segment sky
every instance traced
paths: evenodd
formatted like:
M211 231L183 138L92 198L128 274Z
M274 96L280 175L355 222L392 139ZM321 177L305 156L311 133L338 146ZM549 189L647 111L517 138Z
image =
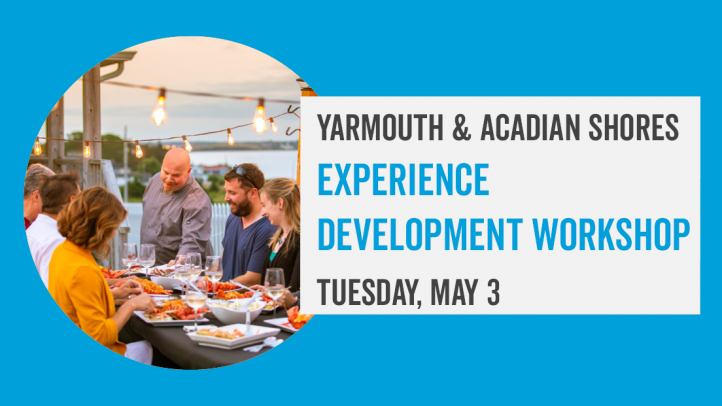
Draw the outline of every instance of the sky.
M266 54L237 43L219 39L200 37L178 37L157 40L137 45L126 50L138 51L133 60L125 63L124 72L113 81L190 91L205 92L236 96L263 97L273 99L300 101L300 89L296 81L297 77L290 69ZM128 139L137 140L194 134L220 130L251 122L258 102L194 96L168 93L166 99L167 122L158 127L151 121L151 113L158 95L156 91L101 84L101 134L112 133L122 136L126 125ZM280 131L275 135L269 129L259 135L249 127L233 130L234 139L238 142L271 140L282 141L298 140L297 133L290 137L285 135L286 128L297 129L299 120L293 114L276 119ZM82 130L82 83L80 78L64 94L65 122L65 134ZM266 103L267 116L274 116L287 111L288 104ZM199 141L227 141L223 133L192 138ZM115 71L117 64L101 68L101 75ZM39 136L45 136L45 125L39 130Z

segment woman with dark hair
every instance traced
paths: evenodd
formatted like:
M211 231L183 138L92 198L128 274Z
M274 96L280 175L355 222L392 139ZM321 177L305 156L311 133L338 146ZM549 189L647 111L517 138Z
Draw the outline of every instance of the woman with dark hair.
M152 310L155 306L153 299L147 294L143 293L128 300L116 311L114 297L102 274L101 269L92 256L91 251L107 256L110 250L109 242L128 213L122 204L113 194L101 187L93 187L83 191L58 214L58 232L67 239L54 250L49 266L48 289L55 301L70 319L89 336L108 348L122 355L140 362L150 364L152 360L152 348L147 340L127 345L118 341L118 333L136 310Z

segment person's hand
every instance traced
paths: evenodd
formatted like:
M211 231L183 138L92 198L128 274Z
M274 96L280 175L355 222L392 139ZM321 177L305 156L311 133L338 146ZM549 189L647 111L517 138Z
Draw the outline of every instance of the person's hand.
M282 296L276 300L278 305L286 309L291 309L289 308L293 307L297 300L293 295L289 289L284 289Z
M131 298L127 303L131 305L134 310L143 311L150 311L156 308L156 304L153 299L148 293L143 293L138 296Z
M175 260L171 260L167 265L169 267L171 267L175 265Z
M289 309L293 307L297 302L297 298L293 296L292 292L288 289L284 289L283 294L276 301L277 305L285 309Z
M124 280L121 286L114 285L111 291L114 298L119 299L123 299L127 298L132 295L140 295L143 291L142 285L138 282L132 279Z
M265 287L260 285L253 285L255 286L251 286L250 289L253 290L260 292L265 293Z

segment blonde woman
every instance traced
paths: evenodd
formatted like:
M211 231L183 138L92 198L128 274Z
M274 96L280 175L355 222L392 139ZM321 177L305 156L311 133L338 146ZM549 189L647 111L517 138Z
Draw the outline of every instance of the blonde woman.
M276 233L272 236L262 269L275 268L283 268L286 284L291 292L297 292L300 288L300 191L298 186L293 180L286 178L277 178L266 183L260 192L260 200L263 208L262 215L268 218L272 225L278 226ZM265 273L263 271L261 285L264 283Z
M150 364L152 360L152 348L147 341L143 341L127 345L118 341L118 333L129 319L135 310L152 310L155 306L153 299L147 294L143 293L128 300L116 311L114 295L107 284L98 265L92 256L91 251L107 256L110 249L109 242L128 213L120 201L106 189L99 187L93 187L83 191L58 214L58 232L67 239L57 247L53 253L49 265L48 289L57 304L74 323L93 339L115 352L140 362Z

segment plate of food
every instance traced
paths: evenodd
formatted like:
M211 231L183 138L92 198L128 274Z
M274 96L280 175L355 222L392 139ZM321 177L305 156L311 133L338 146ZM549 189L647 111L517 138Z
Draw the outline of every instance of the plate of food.
M101 267L101 271L105 279L119 279L126 273L125 270L113 271L112 268L107 269L103 267Z
M301 328L314 316L312 315L308 315L300 314L298 306L295 306L287 311L288 317L284 318L280 318L265 320L265 323L271 324L284 330L293 333L297 332Z
M188 337L202 346L224 349L235 349L259 343L269 337L277 335L280 331L278 328L271 328L269 327L250 325L250 334L246 334L246 324L233 324L221 327L211 326L206 326L200 327L196 332L187 333Z
M147 273L146 272L145 268L139 265L133 265L128 269L122 270L122 275L144 275Z
M173 267L169 267L166 265L162 265L160 266L154 267L149 269L149 273L150 275L161 276L169 276L169 274L173 272L175 268Z
M193 309L187 306L180 300L170 300L165 302L152 311L148 312L138 311L134 312L139 318L149 324L156 326L180 326L189 325L194 323L195 313ZM198 323L209 322L207 318L203 317L203 314L211 310L205 307L198 310Z
M154 296L157 295L161 295L163 296L171 294L174 291L170 290L167 290L160 286L149 280L143 279L133 279L142 285L144 292ZM122 285L126 281L121 281L114 285L114 286L118 287Z
M214 287L210 280L206 277L206 282L210 288L208 293L214 293L222 295L229 292L236 292L244 289L230 282L216 282ZM237 298L236 296L232 298Z

